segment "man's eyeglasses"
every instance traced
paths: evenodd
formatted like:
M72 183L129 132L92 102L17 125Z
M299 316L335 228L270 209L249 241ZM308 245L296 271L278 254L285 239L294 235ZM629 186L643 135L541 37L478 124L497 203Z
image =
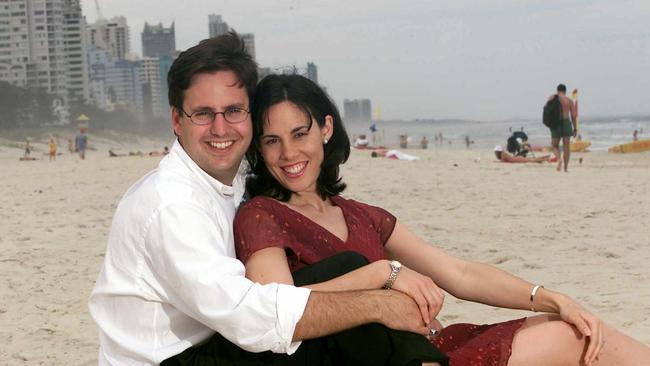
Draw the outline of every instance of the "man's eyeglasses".
M245 109L241 108L230 108L222 112L216 112L209 110L203 110L197 111L191 114L186 113L183 109L180 109L194 124L199 125L204 125L211 124L215 119L218 114L222 114L227 123L236 124L242 122L248 117L249 111Z

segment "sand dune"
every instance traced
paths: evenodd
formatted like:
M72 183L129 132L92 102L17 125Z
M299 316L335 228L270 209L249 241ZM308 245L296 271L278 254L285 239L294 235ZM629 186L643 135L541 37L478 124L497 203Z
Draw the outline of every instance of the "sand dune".
M342 173L349 187L345 195L386 208L413 230L435 244L459 256L496 265L529 280L566 293L581 301L608 322L650 345L650 234L650 155L609 155L605 153L574 154L570 174L556 173L550 164L523 165L495 163L490 151L440 150L407 150L409 154L419 155L422 160L409 162L370 157L369 151L354 151ZM0 241L0 263L2 275L0 290L0 364L13 365L96 365L97 341L96 329L85 304L102 262L106 238L116 204L128 186L157 164L160 158L135 156L109 158L106 144L88 153L86 161L65 152L55 163L45 159L19 163L20 149L1 148ZM448 297L441 316L443 322L493 322L527 314L521 311L500 310L464 302ZM143 153L161 147L153 145L142 147ZM585 158L581 165L576 162L579 157Z

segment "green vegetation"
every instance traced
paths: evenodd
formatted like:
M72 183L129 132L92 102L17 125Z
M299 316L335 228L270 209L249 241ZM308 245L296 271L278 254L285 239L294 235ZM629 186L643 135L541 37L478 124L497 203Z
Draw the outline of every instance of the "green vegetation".
M11 128L22 128L37 127L46 123L50 123L55 119L52 106L54 98L46 92L40 89L28 89L17 87L5 82L0 82L0 116L0 128L3 130Z
M113 111L105 111L93 105L82 103L74 103L69 106L70 118L70 123L62 126L53 126L58 119L53 105L55 97L40 89L27 89L19 87L0 81L0 137L22 140L22 136L33 136L46 135L52 132L65 134L74 133L79 128L77 118L83 114L89 118L88 125L88 133L100 135L110 135L112 131L130 134L135 136L164 137L172 136L171 125L169 117L142 117L141 113L123 109L117 109Z

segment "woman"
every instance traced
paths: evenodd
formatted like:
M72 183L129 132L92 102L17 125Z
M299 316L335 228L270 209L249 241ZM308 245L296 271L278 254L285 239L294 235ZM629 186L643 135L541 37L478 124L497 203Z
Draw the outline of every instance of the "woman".
M454 257L423 241L383 209L343 198L339 194L346 188L339 177L339 165L347 160L350 150L349 141L335 106L318 86L306 78L295 75L271 75L261 81L256 91L252 113L254 138L248 158L253 173L246 185L252 200L242 207L235 221L235 240L238 256L245 263L247 277L261 283L276 282L293 284L291 272L345 250L354 250L365 256L371 264L331 280L306 286L316 290L328 291L387 287L407 293L418 303L425 322L435 327L435 318L442 305L444 290L459 298L500 307L541 311L545 314L487 326L460 324L448 326L432 337L432 343L449 356L451 365L487 364L492 365L578 365L582 362L588 365L632 365L650 359L650 349L609 327L567 296L527 282L489 265L469 262ZM404 263L387 262L389 258Z

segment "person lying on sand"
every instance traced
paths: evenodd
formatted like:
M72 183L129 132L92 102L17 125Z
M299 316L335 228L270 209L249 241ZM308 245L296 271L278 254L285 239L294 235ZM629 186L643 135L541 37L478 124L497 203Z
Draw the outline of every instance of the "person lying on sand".
M111 157L118 157L127 156L127 154L123 153L117 153L115 152L111 149L109 149L108 153L110 158Z
M166 146L165 146L162 151L152 151L147 154L150 156L164 156L168 154L169 152L169 148Z
M538 157L531 157L515 156L505 151L501 145L497 145L494 149L495 154L496 158L502 162L511 163L541 163L550 160L550 155L546 155Z

